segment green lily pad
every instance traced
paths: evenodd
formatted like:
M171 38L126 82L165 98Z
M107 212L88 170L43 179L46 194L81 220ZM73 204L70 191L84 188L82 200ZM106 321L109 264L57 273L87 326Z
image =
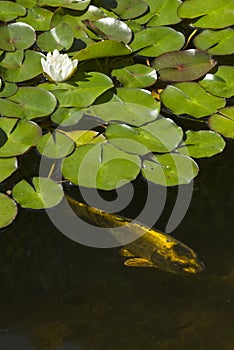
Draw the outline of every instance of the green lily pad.
M182 33L178 32L172 28L166 27L150 27L139 32L135 33L134 38L130 45L129 45L133 52L137 51L139 55L153 57L158 56L164 53L181 49L185 42L185 39Z
M25 208L36 209L40 209L53 207L59 204L63 197L63 189L61 185L48 178L38 177L33 177L31 186L26 180L22 180L14 186L12 194L14 199L19 203L21 207Z
M233 0L205 0L207 1L199 0L191 0L187 1L184 1L182 5L178 8L178 15L182 18L199 18L192 25L203 28L224 28L230 26L234 24L234 4Z
M84 10L88 7L91 1L92 0L70 0L66 1L62 0L37 0L38 5L44 6L45 5L53 7L59 7L59 6L75 10L79 11L83 11Z
M2 160L0 157L0 182L4 181L6 179L13 173L17 170L18 166L17 159L14 157L10 158L5 158L7 159L2 158ZM0 149L1 151L1 147Z
M43 31L50 30L50 25L53 14L54 13L48 10L48 9L37 7L33 7L27 10L27 15L17 20L17 22L20 21L26 23L34 28L34 30L39 31ZM26 0L21 0L24 1Z
M0 66L0 73L5 80L12 82L20 82L28 80L33 78L38 75L42 73L43 71L41 64L41 58L44 57L41 53L35 51L29 50L24 51L22 50L18 50L14 52L10 52L6 53L5 58L1 61Z
M53 134L49 133L47 133L41 137L37 144L37 148L38 152L44 156L55 159L64 158L74 150L75 145L72 139L68 137L62 133L56 130Z
M182 184L186 184L190 183L193 178L197 176L199 168L195 161L191 158L187 156L179 154L173 153L168 153L168 154L153 156L151 160L146 160L143 162L142 175L148 180L154 183L164 186L173 186Z
M106 136L114 146L119 148L127 152L143 155L150 152L169 152L175 149L176 147L182 139L183 135L183 130L174 123L171 119L162 117L153 122L147 124L139 128L133 128L128 125L124 124L117 124L113 123L108 126L105 132Z
M106 139L104 135L92 130L73 130L71 131L63 131L63 133L72 139L76 144L76 146L79 146L87 144L100 143L106 142Z
M14 83L5 82L4 85L4 86L1 92L0 93L0 97L9 97L13 95L17 92L18 88L16 84Z
M213 130L221 134L226 137L230 138L234 138L234 107L227 107L219 110L217 114L213 114L209 119L209 127Z
M22 154L26 152L29 148L36 145L41 137L42 132L40 127L35 123L30 121L22 120L18 121L18 119L1 117L0 120L0 128L4 131L7 136L7 140L1 148L0 146L0 157L10 157Z
M210 93L217 96L229 98L234 95L234 67L230 66L219 66L218 71L214 74L207 74L199 83L202 87L203 88Z
M15 2L22 5L28 9L31 8L35 5L36 5L37 0L15 0Z
M79 51L73 55L73 59L77 59L80 61L97 58L105 57L109 57L126 55L130 54L132 51L130 48L123 43L118 42L111 40L103 40L103 41L95 43L89 45L85 48Z
M178 8L181 4L181 0L145 0L145 1L149 6L150 10L144 15L134 20L138 23L142 24L146 24L147 22L147 26L160 26L164 25L175 24L181 21L181 19L178 15L177 10L178 12Z
M56 106L57 101L53 94L40 88L34 87L20 87L16 93L16 94L6 99L0 98L0 109L2 114L8 117L15 117L22 118L28 120L39 117L48 115L52 113Z
M147 3L145 1L141 0L118 0L114 1L110 0L100 0L96 2L99 6L112 11L120 17L120 18L128 20L134 18L141 16L141 15L147 11L148 7Z
M14 200L13 200L8 196L2 193L0 193L0 228L6 227L7 226L11 224L14 220L17 214L18 210L17 206Z
M75 124L81 119L83 115L83 111L77 108L59 108L51 115L51 119L53 122L63 126L63 127L68 126L74 125Z
M98 97L106 91L113 87L113 82L109 77L104 74L97 72L91 72L87 73L81 73L79 76L79 72L72 80L76 80L74 84L64 83L51 84L49 83L42 84L39 86L50 91L54 94L58 100L61 107L86 107L92 104L95 100Z
M197 50L192 49L185 51L178 51L166 53L161 55L155 59L152 63L152 65L157 71L160 75L160 79L173 82L180 81L191 81L196 80L205 74L213 68L217 64L207 53L201 52Z
M234 30L230 28L225 29L219 31L205 30L201 33L195 37L194 42L195 45L198 49L206 51L211 54L218 55L224 55L233 54L234 52L234 45L232 44L234 40Z
M49 51L53 51L54 49L61 50L65 48L67 51L71 46L74 40L73 36L73 32L69 25L65 23L60 23L57 27L53 28L49 31L47 31L39 35L37 40L37 44L40 48L42 50L49 52Z
M85 110L85 113L98 117L107 122L112 121L121 121L128 124L136 126L140 126L148 122L155 120L159 114L160 108L160 102L156 101L148 91L146 90L134 88L116 88L117 94L109 102L101 104L97 104L92 106L87 110Z
M0 1L0 21L4 22L8 22L18 17L19 16L24 16L26 13L26 9L21 4L17 4L10 1Z
M19 22L17 23L12 23L7 26L4 26L0 27L0 48L7 51L14 51L18 49L25 49L31 46L32 46L36 39L36 36L34 28L27 24L25 23Z
M211 95L201 88L198 83L190 82L184 83L178 83L174 85L168 85L161 95L162 101L166 107L170 109L176 114L187 114L191 115L196 118L200 118L209 115L213 113L218 109L225 106L225 99Z
M181 147L177 149L178 152L195 158L199 158L210 157L223 151L225 146L225 142L222 137L218 134L214 132L206 130L196 131L190 130L186 132L186 139L183 143Z
M131 29L127 26L127 24L117 19L109 17L105 17L98 20L92 23L96 29L97 28L100 32L101 30L102 37L109 40L113 40L118 42L122 42L126 44L130 41L132 37L132 33Z
M140 158L136 155L132 155L117 149L109 144L97 144L95 145L86 145L78 147L76 151L70 156L64 159L62 166L62 170L63 176L74 184L78 185L106 190L112 190L122 186L128 182L134 180L139 173L141 164Z
M155 70L153 68L146 66L142 64L134 64L136 65L126 66L124 68L116 69L112 70L111 75L117 77L117 78L124 87L142 88L147 87L152 85L156 82L157 78L157 74Z

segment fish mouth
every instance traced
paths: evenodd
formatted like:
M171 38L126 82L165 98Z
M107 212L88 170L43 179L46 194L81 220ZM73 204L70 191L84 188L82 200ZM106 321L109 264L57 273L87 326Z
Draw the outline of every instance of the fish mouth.
M194 265L193 265L186 267L183 268L183 271L187 273L194 274L198 274L205 270L205 268L206 268L204 263L200 261L199 261Z

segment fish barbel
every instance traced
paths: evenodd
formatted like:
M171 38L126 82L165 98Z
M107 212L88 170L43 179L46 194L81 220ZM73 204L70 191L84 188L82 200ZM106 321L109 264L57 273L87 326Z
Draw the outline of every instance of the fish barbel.
M127 266L142 267L154 267L169 272L180 274L190 274L192 275L203 271L205 268L204 264L200 261L196 253L188 246L171 236L139 223L120 216L111 214L99 209L89 206L74 199L66 194L66 198L71 207L77 215L95 224L96 226L105 228L111 233L114 227L114 232L124 230L124 234L135 234L136 239L120 248L120 255L130 258L123 263Z

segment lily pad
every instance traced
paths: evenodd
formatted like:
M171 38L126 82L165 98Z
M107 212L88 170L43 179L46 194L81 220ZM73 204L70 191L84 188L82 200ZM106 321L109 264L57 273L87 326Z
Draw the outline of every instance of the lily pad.
M225 142L221 136L215 132L206 130L196 131L190 130L186 132L186 139L183 143L181 147L177 149L178 152L195 158L199 158L210 157L223 151L225 146Z
M4 26L0 27L0 48L7 51L14 51L18 49L24 49L28 48L33 45L36 39L36 36L34 28L27 24L25 23L19 22L17 23L12 23L7 26Z
M57 101L53 94L40 88L36 87L20 87L16 93L16 94L6 99L0 98L0 108L2 114L8 117L15 117L22 118L28 120L32 119L37 117L46 116L52 113L56 106Z
M234 52L234 44L233 46L234 38L234 30L230 28L225 29L219 31L205 30L201 33L195 37L194 42L195 45L198 49L206 51L211 54L218 55L224 55L233 54Z
M77 108L65 108L61 107L63 108L59 108L51 115L51 119L53 122L63 126L63 127L68 126L74 125L75 124L81 119L83 115L83 111Z
M59 6L75 10L80 11L82 11L86 9L89 5L91 1L92 0L71 0L67 1L61 0L39 0L37 1L38 5L45 5L53 7L59 7Z
M14 186L12 194L14 199L19 203L21 207L25 208L36 209L40 209L53 207L60 203L63 197L63 190L62 186L51 179L47 178L39 177L33 177L31 186L25 179L21 181Z
M185 43L185 39L182 33L178 32L172 28L166 27L149 27L139 32L135 33L134 38L129 47L135 52L137 51L139 55L150 57L158 56L164 53L181 49Z
M33 7L27 10L27 15L17 20L26 23L34 28L34 30L39 31L44 31L49 30L51 29L50 25L53 14L53 12L52 12L47 9L38 7Z
M69 25L65 23L60 23L57 27L53 28L49 31L47 31L39 35L37 40L37 44L40 48L41 49L48 52L55 50L53 49L61 50L65 48L67 51L71 46L74 40L73 36L73 32Z
M185 51L179 51L171 52L163 54L158 57L152 62L152 66L157 70L160 75L160 79L173 82L182 81L191 81L196 80L201 77L213 68L217 64L207 53L201 52L197 50L192 49Z
M121 121L128 124L135 126L141 126L141 125L156 119L159 113L160 109L160 103L155 100L147 90L140 89L134 88L117 88L117 95L113 97L113 99L106 103L93 105L87 110L85 110L85 113L98 117L107 122L112 121Z
M64 158L74 150L75 145L72 139L68 137L62 133L56 130L53 134L49 133L47 133L41 137L37 145L37 148L38 152L44 156L55 159Z
M113 123L108 126L105 132L106 136L114 146L119 148L127 152L143 155L150 152L169 152L175 149L176 147L182 139L183 135L182 129L175 124L171 119L162 117L153 122L147 124L139 128L134 128L129 126L125 124L117 124Z
M63 161L62 168L63 176L74 184L78 185L106 190L112 190L122 186L128 182L134 180L139 173L141 164L140 158L136 155L132 155L117 149L109 144L97 144L95 145L86 145L78 147L74 153Z
M178 15L182 18L199 18L193 22L193 25L198 27L205 28L224 28L230 26L234 24L234 4L233 0L205 0L207 1L199 0L191 0L187 1L184 1L182 5L178 8Z
M211 95L201 88L198 83L190 82L184 83L178 83L174 85L168 85L162 93L161 96L162 101L166 107L172 110L176 114L187 114L191 115L196 118L200 118L209 115L213 113L218 109L225 106L226 100L222 98Z
M229 98L234 95L234 67L230 66L219 66L218 71L214 74L207 74L199 83L205 90L212 94L217 96Z
M7 226L11 224L14 220L17 214L18 210L17 206L14 200L13 200L8 196L2 193L0 193L0 228L6 227Z
M100 143L106 142L106 139L104 135L97 132L93 130L74 130L70 131L63 131L63 133L72 139L76 144L76 146L79 146L87 144Z
M100 6L112 11L117 14L120 18L128 20L134 18L141 16L141 15L147 11L148 7L147 3L145 1L141 0L114 0L116 1L108 0L100 0L96 3Z
M42 132L40 127L36 124L34 122L22 120L18 121L18 119L1 117L0 120L0 128L4 131L7 136L7 140L1 148L0 146L0 157L10 157L22 154L26 152L29 148L36 145L41 137Z
M0 157L0 182L1 182L8 178L13 173L17 170L18 166L17 159L14 157L10 158L5 158L7 159L2 158L2 160ZM1 147L0 150L1 152Z
M130 48L123 43L118 42L113 40L102 40L104 41L94 43L89 45L85 48L79 51L73 55L73 59L77 59L80 61L97 58L106 57L118 56L127 55L131 53L132 51Z
M136 65L126 66L123 68L116 69L112 70L112 71L111 75L117 77L117 78L124 87L133 87L133 88L137 87L142 88L147 87L152 85L156 82L157 78L157 74L155 70L153 68L146 66L142 64L134 64Z
M199 168L195 161L191 158L187 156L179 154L173 153L168 153L168 154L153 156L151 160L146 160L143 162L142 175L148 180L154 183L164 186L173 186L183 184L189 184L191 181L198 173Z
M1 92L0 93L0 97L9 97L13 95L17 92L18 88L16 84L14 83L6 82L5 81L4 86Z
M28 80L33 78L38 75L42 73L43 71L41 64L41 58L44 57L41 53L31 50L26 50L25 52L22 50L18 50L14 52L10 52L6 53L5 58L1 61L0 66L0 73L5 80L12 82L20 82Z
M4 22L8 22L18 17L19 16L24 16L26 13L26 9L20 4L14 3L10 1L0 1L0 21Z
M73 84L65 83L50 84L50 83L41 84L40 87L46 89L50 90L56 97L59 101L60 107L86 107L92 104L96 99L98 97L106 91L113 87L113 82L109 77L104 74L97 72L90 72L79 75L79 74L73 78L78 80Z
M225 107L227 108L220 109L217 114L213 114L209 119L209 127L213 130L221 134L226 137L230 138L234 138L234 107Z
M113 40L118 42L122 42L126 44L130 41L132 37L132 33L131 29L127 26L127 24L117 19L109 17L105 17L93 22L94 27L101 31L101 35L104 39Z

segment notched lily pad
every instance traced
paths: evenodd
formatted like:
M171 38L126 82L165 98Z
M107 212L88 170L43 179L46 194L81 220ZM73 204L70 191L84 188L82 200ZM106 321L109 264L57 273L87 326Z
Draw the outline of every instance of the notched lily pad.
M41 137L37 145L37 148L38 152L44 156L55 159L64 158L74 150L75 145L72 139L68 137L64 134L56 130L53 134L49 133L46 134Z
M16 171L18 167L18 163L16 157L11 157L13 158L0 158L0 183L6 179L10 176ZM1 151L1 147L0 149Z
M221 136L215 132L206 130L196 131L190 130L186 132L186 139L183 143L182 146L177 149L178 152L195 158L199 158L210 157L223 151L225 146L225 142Z
M205 30L195 37L194 42L195 46L199 49L215 55L224 55L233 54L234 52L234 44L233 46L234 38L234 30L230 28L225 29L219 31Z
M128 87L134 87L142 88L147 87L152 85L156 82L157 78L157 74L154 68L149 67L142 64L135 64L130 66L126 66L123 68L116 69L112 70L112 71L111 75L117 77L117 78L123 86Z
M36 7L35 6L27 10L27 14L26 16L21 18L20 21L21 21L30 25L37 31L41 31L50 30L50 25L53 14L54 13L44 8Z
M126 44L130 42L132 35L131 29L127 26L127 24L117 19L109 17L105 17L98 20L94 22L93 23L94 28L97 28L100 32L101 30L101 36L105 39L118 41L116 42L122 42Z
M12 199L8 196L2 193L0 193L0 228L6 227L7 226L11 224L14 220L17 214L18 210L17 205L13 199Z
M14 186L12 194L14 199L19 203L21 207L25 208L36 209L41 209L53 207L59 204L63 197L63 190L62 186L51 179L47 178L39 177L34 177L32 180L32 185L25 180L21 181Z
M186 81L191 81L196 80L204 75L214 67L217 63L207 54L203 52L197 50L191 49L192 50L182 51L169 52L159 56L152 62L152 66L157 70L160 75L160 79L173 82Z
M62 7L71 9L79 11L82 11L86 9L89 5L91 1L92 0L65 0L67 1L61 0L39 0L37 1L38 5L45 5L53 7L57 7L61 6Z
M70 131L63 131L63 133L73 140L76 144L76 146L79 146L87 144L100 143L106 142L106 139L104 135L97 132L93 130L74 130Z
M12 23L6 26L4 26L0 27L0 49L2 49L6 51L14 51L18 49L24 49L28 48L33 45L36 39L36 34L34 28L27 24L20 22L16 23Z
M146 2L142 0L119 0L115 1L109 0L99 0L98 3L99 6L111 11L118 15L120 18L128 20L139 16L146 12L148 8L148 6Z
M53 51L55 49L59 50L59 51L65 48L67 51L71 46L74 40L73 36L73 32L70 26L65 23L60 23L59 25L49 31L47 31L39 35L37 41L37 45L43 50L49 52L49 51Z
M23 16L26 14L26 10L25 7L20 4L14 3L11 1L0 1L0 21L4 22L8 22L18 17L19 16Z
M219 110L218 113L212 115L209 119L209 127L213 130L221 134L226 137L230 138L234 138L234 107L227 107Z
M66 126L70 126L75 124L81 119L83 115L83 111L77 108L70 108L60 107L62 108L58 108L51 116L51 120L55 123L60 125L64 127Z
M233 96L234 94L234 67L230 66L219 66L218 71L214 74L207 74L199 83L205 90L214 95L222 97L229 98Z

